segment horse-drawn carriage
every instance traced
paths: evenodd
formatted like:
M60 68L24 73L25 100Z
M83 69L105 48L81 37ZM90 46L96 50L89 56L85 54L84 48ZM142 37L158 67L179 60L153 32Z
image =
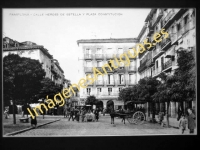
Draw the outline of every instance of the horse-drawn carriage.
M145 111L142 107L142 109L135 108L135 104L143 104L146 102L140 101L136 101L138 102L133 101L129 101L124 104L126 105L132 106L132 109L129 111L122 112L120 111L114 113L115 118L116 117L119 117L123 119L125 124L125 119L127 119L130 124L140 124L144 123L144 122L146 119Z
M94 123L95 119L95 116L93 112L92 114L92 106L90 105L86 105L82 107L86 110L85 119L86 122L93 121Z

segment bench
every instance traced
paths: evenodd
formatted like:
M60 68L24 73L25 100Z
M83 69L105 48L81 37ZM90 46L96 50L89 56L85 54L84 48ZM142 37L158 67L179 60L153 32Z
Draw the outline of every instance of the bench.
M29 118L20 118L20 120L19 118L20 122L27 123L29 122Z

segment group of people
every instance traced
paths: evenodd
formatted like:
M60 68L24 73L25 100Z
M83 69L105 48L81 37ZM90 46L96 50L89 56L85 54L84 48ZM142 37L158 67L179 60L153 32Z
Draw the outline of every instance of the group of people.
M83 108L82 109L80 108L69 107L65 109L64 110L64 119L66 116L66 118L68 117L69 122L72 118L72 121L76 120L76 121L80 122L78 121L87 122L89 120L94 121L98 121L99 119L99 112L100 112L98 108L97 109L87 110Z
M182 114L180 119L179 122L179 127L181 130L182 135L186 129L188 123L189 134L190 132L191 134L194 133L194 130L196 126L195 121L196 118L194 114L192 109L190 108L188 108L185 116L185 114ZM161 126L165 125L163 124L164 116L164 112L159 112L158 116L159 120L159 122L161 125Z

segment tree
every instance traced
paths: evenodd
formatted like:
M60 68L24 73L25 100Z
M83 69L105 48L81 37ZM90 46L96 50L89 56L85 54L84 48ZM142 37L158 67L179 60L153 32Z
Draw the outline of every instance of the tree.
M18 56L20 55L12 54L8 54L10 55L4 57L3 60L3 69L4 75L3 73L4 83L4 104L8 104L10 99L14 100L13 101L13 105L18 104L23 104L28 102L30 103L39 92L41 89L41 81L44 77L45 76L45 72L42 68L42 64L37 60L32 59L23 57ZM15 114L13 113L14 120L14 124L16 124Z
M125 87L127 88L123 88L119 93L119 100L123 100L124 102L132 100L131 99L131 94L130 96L132 87Z
M163 102L167 102L166 119L167 117L167 126L169 126L169 105L171 101L178 102L179 102L179 109L180 107L182 111L180 114L179 112L178 121L182 112L183 114L183 102L185 101L189 101L195 98L195 80L196 76L195 75L196 71L195 66L194 51L182 50L181 51L177 51L178 57L177 61L179 68L175 71L174 75L172 75L168 76L163 73L159 76L162 80L162 84L161 84L157 87L158 91L153 95L154 101Z
M88 96L85 103L87 105L92 105L92 106L96 104L98 101L95 96L91 95L93 96Z
M59 91L60 93L63 88L63 87L62 83L61 85L55 85L55 84L52 80L48 78L43 78L45 79L41 80L41 89L39 93L37 94L37 98L41 98L46 99L46 98L48 94L48 98L53 98L55 94L57 94Z

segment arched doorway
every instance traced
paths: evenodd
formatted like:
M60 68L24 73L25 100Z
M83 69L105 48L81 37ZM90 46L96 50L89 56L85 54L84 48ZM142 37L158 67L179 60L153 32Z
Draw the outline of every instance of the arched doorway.
M110 101L107 101L107 111L108 113L112 110L110 109L114 109L114 102L112 100L108 100Z
M102 101L98 101L96 105L97 108L101 111L103 111L103 102Z

